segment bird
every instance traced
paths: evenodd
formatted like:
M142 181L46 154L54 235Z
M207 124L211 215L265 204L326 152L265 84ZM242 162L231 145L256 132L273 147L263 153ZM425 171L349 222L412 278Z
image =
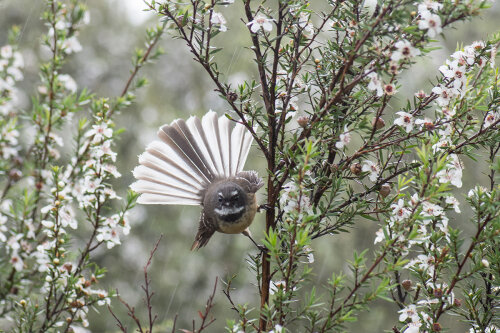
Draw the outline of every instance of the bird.
M253 136L243 124L237 122L232 127L232 121L225 116L218 117L216 112L210 110L201 119L192 115L188 120L178 119L160 127L157 134L159 139L148 144L145 150L139 157L139 164L132 172L137 180L129 187L140 195L136 201L140 204L183 205L198 205L202 207L198 230L190 250L196 250L206 245L215 232L246 235L255 245L259 247L252 237L249 229L258 209L256 193L264 184L256 171L242 171L253 141Z

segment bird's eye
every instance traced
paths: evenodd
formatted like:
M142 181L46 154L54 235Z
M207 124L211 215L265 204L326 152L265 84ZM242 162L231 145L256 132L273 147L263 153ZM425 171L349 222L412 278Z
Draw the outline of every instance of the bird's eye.
M223 197L220 193L218 196L218 201L221 202L223 201Z
M235 196L234 194L231 198L231 201L234 202L238 201L239 197L239 196L237 193Z

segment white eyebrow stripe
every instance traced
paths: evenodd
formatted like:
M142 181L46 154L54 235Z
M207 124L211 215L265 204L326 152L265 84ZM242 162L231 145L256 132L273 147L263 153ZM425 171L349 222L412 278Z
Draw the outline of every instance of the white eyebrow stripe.
M238 192L237 190L233 190L231 193L231 196L235 196L239 193Z

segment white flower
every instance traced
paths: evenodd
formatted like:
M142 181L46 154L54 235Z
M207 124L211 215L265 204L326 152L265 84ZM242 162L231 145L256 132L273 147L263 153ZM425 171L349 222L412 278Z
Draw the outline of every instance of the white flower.
M466 80L466 74L465 76L466 70L463 65L459 64L458 60L450 61L446 59L446 65L439 66L439 69L446 78L453 80L453 85L455 89L461 89L465 86Z
M23 234L19 234L11 236L7 242L8 247L11 249L15 252L17 252L20 248L19 240L23 238Z
M420 319L417 312L416 305L412 304L408 306L397 312L400 313L399 319L400 323L405 321L409 318L412 322L418 322Z
M18 251L14 251L12 254L10 261L10 262L15 270L17 271L21 271L24 267L24 263L21 257L17 252Z
M369 172L369 179L373 182L375 182L377 179L379 175L380 171L379 165L369 160L365 160L363 165L362 167L362 171L365 172Z
M491 126L497 122L500 118L500 112L498 111L489 111L486 115L484 119L484 128L487 128Z
M409 59L414 57L420 55L420 50L416 48L413 47L409 41L405 40L401 40L397 42L393 45L397 48L397 51L393 52L391 56L391 60L398 61L403 58L404 59Z
M86 134L87 137L94 136L92 141L95 143L100 142L102 139L111 137L113 133L112 129L108 127L106 123L99 123L101 124L93 125L93 129L88 131Z
M383 229L384 228L380 228L376 233L376 237L374 241L374 244L376 244L383 241L385 238L384 232Z
M6 242L7 238L3 233L8 231L8 229L5 225L8 220L7 216L0 214L0 242L2 243Z
M82 47L75 35L64 40L63 45L63 49L66 54L76 53L81 51L82 49Z
M13 66L7 68L7 72L15 81L19 81L23 79L23 74L21 70Z
M437 173L436 175L438 178L440 183L445 183L450 182L450 183L458 188L462 188L462 172L461 170L453 169L445 169L447 170L442 170Z
M283 333L283 327L281 325L277 324L276 324L274 329L268 332L271 333Z
M8 59L12 57L13 55L13 50L11 45L5 45L0 48L0 56L5 59Z
M75 215L73 210L70 206L66 205L59 210L59 216L62 228L63 227L69 226L73 229L77 229L77 220L75 219Z
M307 245L303 247L304 251L307 255L308 263L314 263L315 259L314 257L313 250L310 246Z
M445 235L447 240L449 241L449 233L448 224L449 220L446 216L442 216L441 219L436 225Z
M251 32L256 33L263 27L264 31L268 31L268 32L272 31L272 20L261 14L258 14L253 20L246 24L250 27Z
M405 203L403 199L399 199L397 203L390 206L392 210L392 215L395 219L396 220L401 220L406 218L410 216L411 211L404 207Z
M431 255L427 256L422 254L418 255L416 259L412 259L405 267L406 268L416 269L420 269L426 272L429 276L433 276L434 272L434 257Z
M444 107L439 111L441 111L446 118L446 119L450 119L454 117L456 113L456 109L454 108L450 109L446 107Z
M395 114L401 116L395 120L394 124L405 128L405 131L408 133L412 131L413 127L413 117L412 115L408 113L403 111L400 111Z
M452 205L456 213L461 213L459 206L459 201L453 196L447 196L445 202L448 204Z
M441 85L434 87L432 90L433 93L439 96L436 100L437 104L442 107L447 106L448 106L452 98L457 95L457 93L456 89L448 88Z
M111 142L109 141L105 141L102 145L98 146L92 148L93 156L94 157L99 158L105 155L110 156L112 161L115 162L117 153L112 151L111 146Z
M422 324L419 320L418 322L413 322L409 323L407 327L403 332L404 333L419 333L420 331L419 329Z
M423 30L427 30L427 35L431 38L433 38L442 32L441 24L441 20L439 15L431 13L430 11L424 11L420 13L420 18L418 25L419 29Z
M347 125L345 125L344 129L344 133L340 134L339 139L339 141L335 143L336 148L341 149L348 144L350 143L351 137L350 133L347 128Z
M87 176L85 178L83 193L84 192L94 193L96 189L100 186L100 179L97 179L93 177Z
M289 182L283 186L283 192L280 198L280 204L283 208L284 212L298 211L298 210L302 211L311 212L311 206L309 198L307 193L302 192L302 194L299 202L298 197L300 193L299 192L294 182Z
M212 24L219 25L219 31L223 32L227 31L226 22L226 21L222 14L220 13L213 12L212 14L211 21L210 21Z
M474 48L473 48L469 46L464 49L464 51L457 51L452 54L451 57L456 60L461 65L473 65L475 61L476 54Z
M75 93L77 89L77 85L73 78L70 75L66 74L62 74L58 76L59 82L63 84L64 88L68 90L69 92L74 93Z
M439 11L444 6L440 3L436 2L432 0L424 0L423 2L418 5L418 12L421 13L425 12L426 11Z
M104 171L105 171L111 174L116 178L119 178L121 175L120 171L119 173L115 165L109 164L105 164L103 165Z
M113 227L105 226L101 228L100 228L96 237L97 241L102 242L106 242L107 248L110 249L114 247L115 245L119 245L121 244L119 236L119 231L117 227Z
M420 125L420 128L422 128L424 127L430 130L434 128L434 124L432 120L426 117L423 119L416 119L415 122L416 125Z
M423 216L430 217L436 216L440 216L443 212L443 208L441 206L431 203L427 201L424 201L423 204L423 211L422 209Z
M367 87L370 90L376 90L376 93L378 97L382 96L384 92L382 82L379 77L377 73L373 72L370 73L366 76L371 79Z

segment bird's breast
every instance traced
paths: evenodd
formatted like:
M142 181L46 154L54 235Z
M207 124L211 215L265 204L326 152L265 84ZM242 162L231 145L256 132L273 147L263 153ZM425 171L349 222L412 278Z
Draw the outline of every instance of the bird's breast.
M219 231L223 233L232 234L237 234L243 232L252 222L255 216L257 208L255 196L256 195L252 194L247 196L248 200L248 204L242 213L237 213L226 215L225 219L216 218L217 226Z

